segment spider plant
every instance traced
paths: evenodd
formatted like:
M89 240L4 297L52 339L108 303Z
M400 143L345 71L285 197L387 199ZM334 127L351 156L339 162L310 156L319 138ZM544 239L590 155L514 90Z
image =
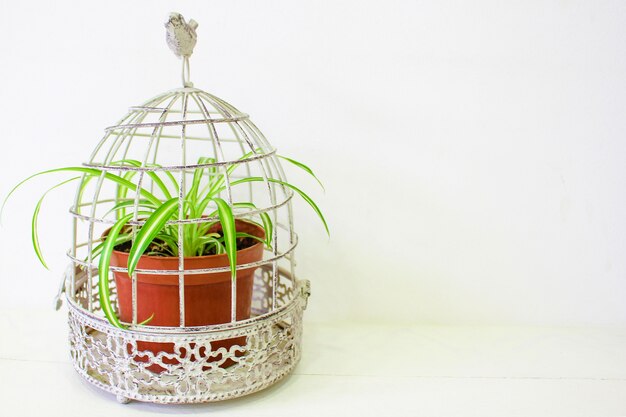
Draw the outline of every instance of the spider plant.
M101 243L92 248L92 259L99 258L99 273L98 289L103 312L111 324L121 328L125 327L118 318L111 303L108 281L108 275L112 252L117 246L131 241L127 267L129 276L134 273L142 255L179 256L179 234L182 228L183 257L201 256L207 254L227 254L232 278L236 277L237 249L237 240L246 238L262 240L258 237L236 231L234 208L258 210L252 202L228 202L219 196L227 190L227 180L241 163L254 153L250 152L242 157L239 162L223 168L217 167L215 158L199 157L190 185L181 194L179 183L170 172L155 164L147 165L136 160L128 159L112 162L112 166L119 166L123 174L117 175L111 172L91 167L63 167L39 172L23 180L12 189L4 200L0 216L9 197L23 184L33 178L41 175L62 172L78 173L83 175L60 182L46 191L36 204L31 223L33 248L40 262L47 268L40 246L37 229L38 218L43 200L49 192L65 184L82 178L79 193L83 192L90 180L100 178L117 184L116 203L107 214L113 213L116 220ZM322 222L325 229L329 234L327 222L316 203L304 192L292 184L279 179L248 176L229 182L230 187L255 182L267 181L292 190L307 202ZM131 182L141 170L133 169L124 171L124 167L136 168L147 167L152 169L143 171L164 197L159 198L149 189ZM265 234L264 245L271 247L274 224L267 212L260 210L259 214ZM284 160L305 171L321 184L311 169L302 163L287 157L278 156ZM195 223L184 223L180 229L177 220L199 219L205 217L206 221ZM209 232L218 221L222 233ZM129 191L135 191L136 198L127 198ZM133 228L130 223L137 225L137 221L144 222ZM129 208L134 209L127 214Z

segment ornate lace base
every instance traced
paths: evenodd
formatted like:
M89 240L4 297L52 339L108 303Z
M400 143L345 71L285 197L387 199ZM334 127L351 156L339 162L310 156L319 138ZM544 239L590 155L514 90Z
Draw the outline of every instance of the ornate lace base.
M87 381L117 396L119 401L126 402L131 399L157 403L196 403L225 400L256 392L277 382L291 371L301 357L302 318L309 292L308 281L297 281L291 299L278 309L243 322L199 328L166 328L161 332L154 328L123 330L112 326L96 314L90 313L77 304L70 301L69 318L71 355L74 367Z

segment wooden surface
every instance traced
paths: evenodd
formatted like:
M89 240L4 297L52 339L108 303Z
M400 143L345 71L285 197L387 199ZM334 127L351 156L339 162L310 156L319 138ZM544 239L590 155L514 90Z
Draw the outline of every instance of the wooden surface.
M0 315L0 406L6 416L58 415L65 416L101 416L115 416L161 414L196 414L240 416L315 416L356 415L361 416L406 415L513 416L524 415L575 416L626 415L626 328L476 327L305 323L304 350L303 359L290 378L264 391L239 399L221 403L187 406L162 406L133 402L127 405L118 404L112 396L88 385L75 373L68 359L66 312L3 310Z

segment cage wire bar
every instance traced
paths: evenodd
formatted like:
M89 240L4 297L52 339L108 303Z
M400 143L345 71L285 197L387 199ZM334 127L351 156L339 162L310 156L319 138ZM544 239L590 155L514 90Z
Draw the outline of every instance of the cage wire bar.
M251 393L270 385L289 373L299 360L301 351L302 317L310 291L309 281L296 279L293 253L298 241L293 225L292 190L271 180L287 181L274 148L247 115L222 99L194 87L189 78L189 56L183 56L183 87L160 94L138 106L130 107L128 113L113 126L108 127L84 166L102 171L93 184L87 174L82 175L70 212L72 219L72 245L67 254L71 262L64 279L64 288L69 306L70 346L74 367L89 382L116 395L122 403L132 399L161 403L192 403L223 400ZM205 213L195 218L185 217L184 202L188 177L198 170L207 169L223 178L227 203L234 208L237 201L231 180L240 178L228 170L234 166L241 166L248 178L256 172L262 180L257 188L250 182L237 188L256 207L234 210L235 218L248 220L267 212L274 223L271 248L264 248L263 259L238 265L230 285L230 321L189 327L186 318L186 280L195 275L229 272L229 267L190 268L185 261L185 225L213 222L218 218ZM151 191L159 190L150 174L155 172L178 176L178 219L165 223L178 229L178 266L177 270L137 268L130 277L132 319L124 329L113 326L105 318L97 289L101 279L109 288L114 306L119 309L119 295L114 273L128 273L128 268L111 265L109 271L99 271L94 259L94 247L104 240L95 230L110 228L118 219L109 211L104 213L101 207L131 200L116 188L106 187L106 176L109 172L134 181L136 191L132 199L130 227L134 238L145 221L141 214L141 188L147 185ZM157 326L139 322L139 276L178 276L179 326ZM251 317L237 317L237 276L240 271L254 269ZM144 347L152 344L173 346L161 351ZM166 148L173 141L179 141L178 148ZM132 155L140 164L126 163ZM210 154L210 162L198 159Z

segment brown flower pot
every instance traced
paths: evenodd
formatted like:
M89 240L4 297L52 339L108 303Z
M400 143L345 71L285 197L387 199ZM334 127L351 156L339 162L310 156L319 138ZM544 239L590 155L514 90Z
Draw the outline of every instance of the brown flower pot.
M231 322L231 273L227 271L218 273L186 274L185 279L185 326L200 326ZM141 322L153 316L148 324L152 326L160 326L175 327L180 325L179 300L179 275L137 274L137 321ZM237 301L236 310L237 320L250 318L254 271L256 267L237 271ZM119 316L122 321L132 322L132 281L126 272L114 272L118 296ZM185 270L225 267L230 266L227 254L183 258ZM178 257L165 257L141 256L136 269L178 270ZM260 261L263 256L263 243L259 242L250 247L237 251L237 265ZM173 353L173 343L143 342L138 344L138 351L150 351L156 355L160 352ZM236 230L256 236L263 239L265 235L264 230L259 225L236 219ZM211 350L215 351L221 347L229 348L234 345L245 345L246 337L211 342ZM111 266L126 267L129 253L114 250L111 257ZM208 352L204 354L214 361L221 360L221 354ZM161 372L165 369L158 365L152 365L147 368L155 372ZM220 225L216 224L209 232L221 231ZM135 360L146 362L149 358L138 356ZM164 358L164 363L177 363L177 361ZM229 366L233 361L226 361L220 366Z

